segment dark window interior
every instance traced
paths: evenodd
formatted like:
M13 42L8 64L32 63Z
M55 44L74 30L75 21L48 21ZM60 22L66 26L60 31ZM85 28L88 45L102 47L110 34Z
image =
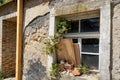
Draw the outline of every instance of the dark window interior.
M99 39L82 39L82 52L88 52L95 53L99 53Z
M99 31L100 17L99 19L99 17L97 18L83 19L81 21L81 32L99 32Z
M75 21L70 21L70 26L71 24L70 28L72 28L67 32L70 33L78 33L79 31L79 20L73 20Z
M73 41L73 43L78 43L78 39L72 39Z
M98 69L98 68L99 64L98 66L99 62L99 56L97 55L90 55L82 54L82 63L86 65L91 69Z

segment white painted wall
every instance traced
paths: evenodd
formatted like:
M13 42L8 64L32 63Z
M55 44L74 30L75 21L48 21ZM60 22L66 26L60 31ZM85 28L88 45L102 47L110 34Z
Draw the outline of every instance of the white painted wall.
M100 48L99 46L100 60L99 58L100 62L100 80L110 80L110 69L109 71L110 65L110 52L111 54L110 50L111 40L110 41L111 31L111 5L109 1L108 3L105 4L107 5L102 6L100 9Z
M54 37L55 31L55 11L53 7L50 11L50 16L49 29L49 35L50 37ZM47 60L48 64L48 69L47 67L48 71L47 69L48 73L50 72L52 67L52 63L55 62L55 56L56 58L55 54L51 54L53 55L48 55L48 62ZM48 75L49 77L49 74Z

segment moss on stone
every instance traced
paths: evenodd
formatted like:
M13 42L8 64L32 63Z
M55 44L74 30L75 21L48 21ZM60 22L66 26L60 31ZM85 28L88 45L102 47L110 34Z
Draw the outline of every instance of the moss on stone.
M83 5L79 5L77 6L78 8L78 12L87 11L87 6Z
M87 11L87 7L84 5L75 5L73 6L68 6L70 7L66 6L65 7L58 9L56 9L56 13L57 15L68 14L76 13L80 12Z

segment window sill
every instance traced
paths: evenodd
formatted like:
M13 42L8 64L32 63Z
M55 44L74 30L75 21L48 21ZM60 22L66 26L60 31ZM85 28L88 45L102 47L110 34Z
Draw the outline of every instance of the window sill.
M85 33L68 33L63 36L66 37L70 37L79 38L77 37L82 38L99 38L100 35L99 32L87 32Z
M99 73L101 71L97 70L90 70L91 73Z
M99 73L95 72L88 74L83 74L79 76L75 76L68 74L64 73L66 74L61 74L60 72L61 76L61 79L64 80L99 80Z
M99 55L99 53L93 53L85 52L81 52L81 54L93 55Z

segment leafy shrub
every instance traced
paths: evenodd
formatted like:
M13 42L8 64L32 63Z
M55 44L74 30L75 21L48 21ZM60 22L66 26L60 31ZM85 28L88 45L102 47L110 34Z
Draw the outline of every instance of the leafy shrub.
M69 30L69 21L65 20L66 19L61 19L58 23L56 27L57 27L57 31L54 38L49 37L45 42L46 47L45 48L46 55L47 54L49 55L55 53L56 47L56 46L59 42L59 38L68 30Z
M51 76L57 77L60 76L59 70L60 71L58 64L54 63L53 62L52 67Z
M8 2L10 0L0 0L0 4L1 2L3 4Z
M90 71L89 67L88 66L84 64L85 65L81 65L77 67L77 68L80 72L84 74L88 74Z
M87 65L83 65L82 68L82 73L84 74L88 74L90 71L89 67Z
M55 45L58 43L58 39L54 38L50 38L46 40L44 44L46 45L45 50L46 54L50 55L54 53L56 48L55 49Z
M0 0L0 3L4 2L2 1L4 0Z
M4 80L4 75L2 71L0 71L0 80Z
M56 35L54 36L59 37L60 37L66 32L70 29L70 22L69 21L65 19L61 19L56 26L57 30Z

